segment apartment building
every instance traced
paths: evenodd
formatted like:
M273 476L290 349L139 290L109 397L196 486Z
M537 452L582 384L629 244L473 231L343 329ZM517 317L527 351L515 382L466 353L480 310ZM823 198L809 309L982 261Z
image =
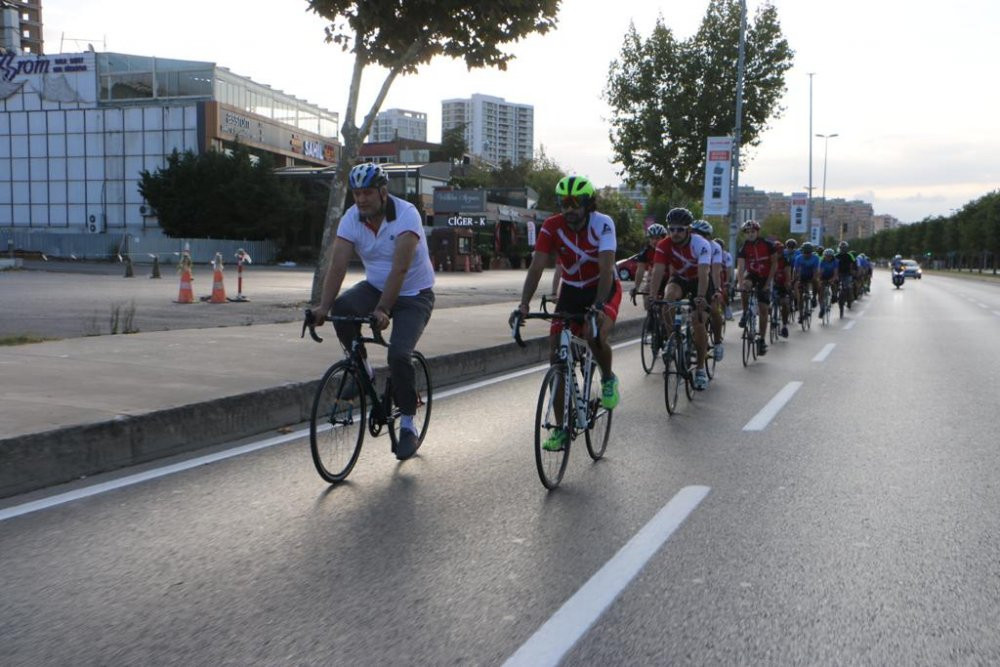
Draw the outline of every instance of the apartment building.
M0 50L5 49L10 53L43 54L43 37L42 4L41 0L0 0L0 46Z
M442 101L442 135L453 128L462 127L467 147L469 153L480 157L491 164L498 165L505 161L516 164L533 158L533 123L534 110L532 105L507 102L502 98L479 94L475 94L469 99L451 99Z
M378 113L368 136L367 142L374 143L381 143L392 142L398 139L410 139L423 142L427 142L427 114L422 112L400 109L388 109Z

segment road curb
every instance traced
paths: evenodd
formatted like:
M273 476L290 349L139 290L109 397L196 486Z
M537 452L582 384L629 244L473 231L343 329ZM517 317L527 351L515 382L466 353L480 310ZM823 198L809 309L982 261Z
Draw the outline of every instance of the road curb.
M264 433L308 420L317 380L284 385L134 416L124 416L103 422L67 427L0 440L0 498L7 497L154 460ZM434 386L440 388L546 362L548 355L547 336L526 340L527 347L521 349L513 342L490 347L435 356L428 359ZM635 337L641 333L642 317L617 323L612 339L618 341Z

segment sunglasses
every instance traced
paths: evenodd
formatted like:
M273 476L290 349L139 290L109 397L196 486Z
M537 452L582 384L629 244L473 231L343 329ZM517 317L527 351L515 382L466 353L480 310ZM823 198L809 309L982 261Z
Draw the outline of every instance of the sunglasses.
M669 233L677 233L687 231L689 227L681 226L671 226L667 228Z
M583 208L584 204L579 197L572 196L568 196L561 198L559 203L562 209L566 210L567 209Z

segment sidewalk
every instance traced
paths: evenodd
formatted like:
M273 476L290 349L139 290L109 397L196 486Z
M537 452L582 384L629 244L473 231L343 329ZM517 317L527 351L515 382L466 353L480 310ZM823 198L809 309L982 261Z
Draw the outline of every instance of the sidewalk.
M330 325L319 329L323 344L300 338L301 323L289 323L203 329L194 329L80 338L0 348L0 498L90 475L301 423L308 419L314 386L326 368L343 354ZM436 309L418 347L430 361L433 383L437 388L543 361L547 358L547 324L530 320L522 333L529 346L523 351L512 342L506 320L515 306L514 302ZM618 340L639 335L642 311L624 300L614 338ZM384 364L384 352L371 348L376 365Z

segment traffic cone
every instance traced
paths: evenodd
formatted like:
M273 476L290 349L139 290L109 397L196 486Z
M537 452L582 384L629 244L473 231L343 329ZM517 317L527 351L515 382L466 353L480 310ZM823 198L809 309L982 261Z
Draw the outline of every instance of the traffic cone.
M222 262L221 253L217 253L214 264L213 283L213 288L209 303L227 303L223 280Z
M194 297L192 287L192 275L189 268L185 268L181 271L179 295L176 303L194 303Z

